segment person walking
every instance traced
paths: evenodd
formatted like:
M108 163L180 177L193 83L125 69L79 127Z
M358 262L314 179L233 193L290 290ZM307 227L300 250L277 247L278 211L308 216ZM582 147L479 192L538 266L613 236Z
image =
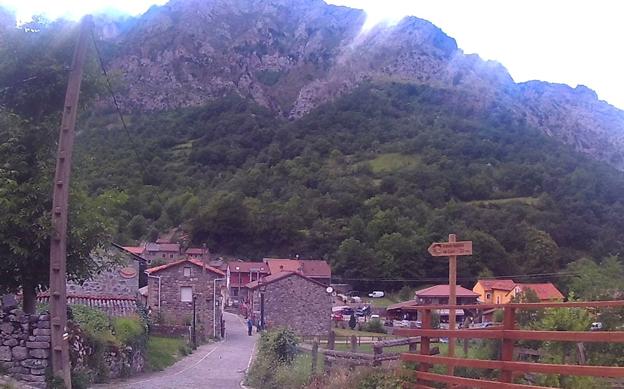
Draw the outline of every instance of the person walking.
M248 336L250 336L252 335L253 325L253 321L251 317L249 318L248 318L247 322Z

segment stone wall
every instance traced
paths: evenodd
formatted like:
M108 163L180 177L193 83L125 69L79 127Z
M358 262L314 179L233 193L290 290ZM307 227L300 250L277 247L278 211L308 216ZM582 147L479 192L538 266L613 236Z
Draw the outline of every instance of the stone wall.
M193 302L181 302L181 287L191 287L193 296L196 296L196 308L198 335L207 338L213 336L213 318L215 306L213 291L214 279L224 277L211 271L202 269L199 265L188 262L181 263L159 271L150 275L148 283L148 305L154 313L159 314L163 324L172 325L182 325L189 324L193 315ZM216 333L218 338L220 333L221 312L219 309L216 314L217 321L216 326ZM191 267L191 276L184 276L184 267ZM220 293L216 293L217 299L220 299Z
M27 382L34 386L45 387L45 372L49 362L50 336L50 323L48 314L34 315L27 315L16 309L5 312L0 312L0 366L4 372L18 380Z
M93 296L108 297L112 296L121 297L136 298L138 294L139 284L139 262L127 256L123 256L119 265L110 270L100 272L91 279L86 281L82 284L67 282L67 291L68 295Z
M327 335L331 327L331 297L326 291L326 287L296 274L292 275L267 284L265 295L265 320L267 328L286 327L291 329L300 335ZM254 292L254 312L259 320L260 300L259 292L256 288Z

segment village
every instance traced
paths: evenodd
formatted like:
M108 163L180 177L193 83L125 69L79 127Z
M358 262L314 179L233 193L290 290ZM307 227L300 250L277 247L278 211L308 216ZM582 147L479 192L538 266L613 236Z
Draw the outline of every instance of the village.
M345 283L333 283L331 266L326 260L304 259L265 258L259 262L216 256L205 246L195 247L160 239L135 246L112 245L109 254L120 258L115 266L81 284L67 282L67 301L72 310L81 306L100 312L112 320L116 318L135 318L143 311L150 323L149 335L180 340L192 349L208 344L235 342L252 336L244 346L247 357L251 359L257 333L288 330L300 339L302 353L315 353L312 369L317 369L319 344L328 372L332 367L332 360L374 366L398 360L400 354L383 352L384 344L387 349L408 344L411 352L424 338L403 338L407 333L428 328L479 330L500 328L503 324L503 309L516 303L563 304L565 297L553 283L525 283L506 278L479 279L470 290L460 285L438 284L411 289L410 296L403 301L392 302L386 294L397 296L396 291L356 291ZM443 347L451 350L452 337L431 337L431 344L439 344L430 351L434 356ZM19 354L9 344L4 364L20 363ZM51 297L47 291L37 295L38 304L46 305ZM587 331L603 329L597 315ZM23 374L17 376L36 385L38 376ZM4 296L3 311L14 309L9 296ZM375 357L364 354L357 349L375 351ZM340 341L348 346L341 352ZM22 371L10 366L9 371ZM42 342L49 338L37 336ZM46 330L34 330L36 335ZM140 365L134 374L142 372ZM465 256L472 252L456 253Z
M426 1L409 11L394 4L330 0L145 0L113 4L49 2L53 10L26 1L0 0L0 389L102 389L129 388L292 389L501 388L624 389L624 264L623 259L624 113L596 80L517 73L524 65L466 42L470 36L445 8L440 19L426 13ZM512 52L544 69L566 50L592 57L592 67L615 62L602 55L616 47L607 38L620 35L586 27L581 40L573 34L593 18L593 6L562 13L560 7L519 10L472 4L450 8L463 22L503 41L502 53ZM547 49L524 54L519 40L532 47L547 42ZM563 68L585 63L585 58L570 57ZM525 31L528 24L534 32L546 21L536 40Z

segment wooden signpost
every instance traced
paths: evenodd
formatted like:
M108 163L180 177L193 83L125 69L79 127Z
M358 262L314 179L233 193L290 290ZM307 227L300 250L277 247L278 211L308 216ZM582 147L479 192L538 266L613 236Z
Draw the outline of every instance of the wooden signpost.
M433 257L448 256L449 260L449 305L453 306L457 304L456 295L456 280L457 256L472 255L472 241L464 241L456 242L456 234L449 234L449 242L433 243L427 250ZM449 330L456 330L456 324L455 307L449 308ZM455 353L455 338L448 337L448 356L453 357ZM449 374L453 374L453 368L449 365Z

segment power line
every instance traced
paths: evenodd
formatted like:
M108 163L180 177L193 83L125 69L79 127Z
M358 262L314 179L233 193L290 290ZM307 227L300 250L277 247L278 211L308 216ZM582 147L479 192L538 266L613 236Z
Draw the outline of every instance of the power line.
M95 35L93 29L91 29L91 37L102 73L105 77L107 89L111 97L117 113L122 124L122 126L128 138L132 148L144 177L147 176L147 170L144 162L137 150L138 146L134 140L129 130L125 120L119 103L115 94L105 65L95 38ZM158 191L153 191L154 194L158 202L160 203L164 211L164 203L160 197Z
M448 282L448 277L427 277L412 279L401 279L397 278L391 279L355 278L332 277L332 281L338 280L341 281L351 281L374 282L444 282L442 281ZM545 273L525 274L511 275L487 277L483 277L483 279L505 279L514 278L518 279L520 278L524 279L529 278L551 278L579 275L584 274L581 272L557 272L555 273ZM458 280L472 280L476 277L459 277Z

